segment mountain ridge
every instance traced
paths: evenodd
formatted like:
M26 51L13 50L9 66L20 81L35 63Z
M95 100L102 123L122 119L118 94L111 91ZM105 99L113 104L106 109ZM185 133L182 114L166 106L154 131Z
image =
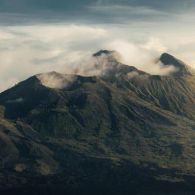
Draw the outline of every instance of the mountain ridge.
M5 189L16 188L23 189L24 185L29 189L47 186L59 190L73 192L75 190L93 193L96 191L115 194L136 193L140 187L140 193L150 194L161 191L165 193L165 187L169 186L169 190L176 194L181 191L192 190L195 177L195 167L194 163L195 157L194 143L195 133L195 76L191 74L161 76L149 74L132 67L117 62L112 69L106 69L105 74L89 77L77 75L65 75L53 72L35 75L0 94L0 142L3 147L0 151L0 188ZM6 174L9 179L9 186L4 184ZM108 52L103 51L95 55L103 55ZM146 186L151 185L151 190ZM48 84L51 80L52 86Z
M178 76L180 75L180 76L184 75L191 74L189 66L182 61L167 53L163 53L160 57L159 59L165 66L172 65L176 68L176 72L174 74Z

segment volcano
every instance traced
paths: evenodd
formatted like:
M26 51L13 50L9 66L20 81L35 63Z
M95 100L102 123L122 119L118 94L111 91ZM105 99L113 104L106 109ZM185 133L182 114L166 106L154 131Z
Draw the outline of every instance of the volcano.
M187 65L170 54L162 54L159 59L164 66L173 65L177 71L167 76L151 75L131 66L120 63L113 51L102 50L93 55L94 59L105 55L109 63L113 61L104 74L96 76L66 75L55 72L45 73L33 76L0 94L0 189L4 194L13 192L17 193L64 194L180 194L188 193L193 195L195 180L195 81L195 75L193 70Z

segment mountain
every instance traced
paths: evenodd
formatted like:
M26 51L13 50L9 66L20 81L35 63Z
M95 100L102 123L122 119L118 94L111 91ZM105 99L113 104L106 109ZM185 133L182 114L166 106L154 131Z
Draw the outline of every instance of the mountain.
M180 60L171 55L167 53L163 53L160 58L160 60L163 64L163 65L167 66L168 65L173 65L176 69L176 73L175 71L176 76L178 74L179 76L189 74L191 74L190 67Z
M102 62L104 68L101 74L94 76L66 75L55 72L45 73L33 76L0 94L0 188L3 193L9 192L52 194L56 193L63 194L147 194L193 194L195 181L195 74L185 63L168 54L162 54L159 59L164 66L171 65L177 67L176 72L167 76L151 75L139 70L132 66L128 66L119 62L119 56L113 51L101 50L92 56L98 60L97 66L102 66Z

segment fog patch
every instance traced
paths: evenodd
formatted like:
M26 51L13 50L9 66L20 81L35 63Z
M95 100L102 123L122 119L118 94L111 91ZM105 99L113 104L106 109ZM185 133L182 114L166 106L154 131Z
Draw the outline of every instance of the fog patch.
M36 76L40 81L42 85L43 85L50 88L59 89L63 89L69 86L74 82L75 78L75 76L73 75L64 75L54 72L48 72L50 73L45 73L37 75Z

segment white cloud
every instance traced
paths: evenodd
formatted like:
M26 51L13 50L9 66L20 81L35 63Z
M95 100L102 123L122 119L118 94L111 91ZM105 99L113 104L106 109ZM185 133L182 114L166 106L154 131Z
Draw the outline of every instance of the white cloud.
M149 51L151 50L162 53L163 51L164 53L167 49L158 38L150 38L148 42L142 46L143 48Z
M105 29L87 26L80 25L76 25L72 24L73 25L45 25L27 26L13 27L12 29L17 32L24 33L24 32L29 36L30 36L35 39L47 42L50 41L55 41L57 40L62 41L60 40L73 41L75 37L77 39L79 38L77 37L86 39L86 38L88 35L90 39L93 39L99 37L103 37L106 35L106 31Z
M12 34L2 30L0 30L0 41L5 40L7 40L13 38L13 35Z
M106 49L115 50L121 53L123 62L129 65L132 65L147 72L155 74L166 74L167 71L172 71L170 66L168 70L162 69L162 66L154 64L154 59L160 55L163 52L168 50L178 57L184 57L191 64L193 64L195 58L193 53L194 48L190 41L194 39L194 35L188 36L188 40L182 33L177 36L173 36L170 32L165 36L162 32L156 33L157 31L148 35L147 31L142 32L139 28L132 28L132 26L121 26L103 25L99 26L91 25L86 25L50 24L46 25L42 25L22 26L2 27L0 31L0 90L6 89L17 82L35 74L51 71L57 71L65 73L71 73L77 67L83 66L83 63L90 67L90 60L88 60L93 53L101 49Z
M43 72L57 70L55 71L71 72L68 70L77 65L81 59L85 56L87 52L86 47L90 42L94 43L106 36L106 30L101 28L94 28L87 26L65 25L56 25L42 26L36 25L38 26L32 26L8 27L1 30L0 34L3 39L0 39L0 84L0 90L6 89L20 80L24 79L32 75ZM91 48L90 53L95 48Z
M36 75L37 78L41 81L42 85L46 86L50 88L62 89L68 87L75 79L74 75L62 75L55 72L48 72L50 73L45 73Z

